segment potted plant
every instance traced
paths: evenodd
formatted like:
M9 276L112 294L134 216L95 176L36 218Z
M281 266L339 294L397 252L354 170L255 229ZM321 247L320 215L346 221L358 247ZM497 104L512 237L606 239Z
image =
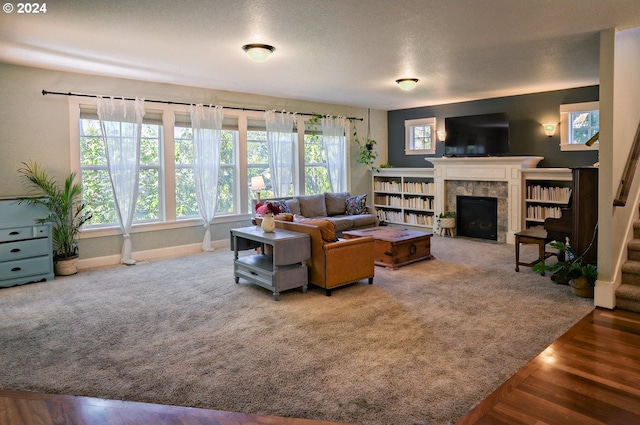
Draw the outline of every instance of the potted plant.
M563 242L554 241L550 243L551 247L558 249L559 253L557 262L551 265L547 265L543 262L539 262L532 267L533 271L544 275L547 270L552 273L551 279L557 283L570 285L572 291L575 295L583 297L593 297L593 293L595 282L597 278L597 266L589 263L584 263L583 256L575 256L568 244Z
M75 171L69 174L62 185L35 162L28 164L23 162L24 167L19 169L18 171L33 191L29 197L22 197L19 202L34 205L43 205L50 211L48 216L38 220L39 223L52 222L52 237L54 253L54 270L57 275L70 275L77 273L77 266L78 252L77 239L82 226L92 218L92 214L86 210L86 204L81 201L82 189L80 183L74 182L76 175Z
M456 219L457 215L455 211L446 211L439 214L436 221L437 223L437 230L440 235L444 228L446 235L447 229L454 229L456 226ZM453 235L453 230L448 230L452 237Z
M354 123L353 132L353 137L359 149L358 156L356 160L359 163L370 166L372 170L377 171L377 167L373 166L373 164L378 157L378 153L374 148L377 143L376 140L370 139L369 134L367 134L367 137L362 140L359 138L355 124Z

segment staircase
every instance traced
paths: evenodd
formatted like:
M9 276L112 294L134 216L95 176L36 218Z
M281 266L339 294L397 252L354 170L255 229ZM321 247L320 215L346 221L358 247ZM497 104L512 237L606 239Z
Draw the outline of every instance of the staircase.
M616 307L620 309L632 311L636 312L640 312L640 221L636 221L633 226L633 239L629 241L627 246L628 256L628 260L622 265L622 284L616 290Z

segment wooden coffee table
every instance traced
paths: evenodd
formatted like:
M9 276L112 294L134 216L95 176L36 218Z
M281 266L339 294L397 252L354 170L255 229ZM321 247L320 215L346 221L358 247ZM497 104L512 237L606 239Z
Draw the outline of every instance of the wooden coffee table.
M360 230L344 231L343 235L345 239L370 236L374 238L374 260L376 265L383 266L393 270L405 265L416 262L433 258L430 252L430 240L433 234L428 232L395 227L381 226L382 227L369 228Z

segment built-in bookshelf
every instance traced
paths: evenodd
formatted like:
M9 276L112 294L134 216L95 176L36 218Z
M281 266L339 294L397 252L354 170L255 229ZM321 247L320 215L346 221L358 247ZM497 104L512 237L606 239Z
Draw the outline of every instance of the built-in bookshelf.
M401 224L413 226L432 228L435 224L434 214L435 202L435 191L432 168L392 168L373 171L373 203L377 214L380 221L391 224Z
M523 170L523 183L524 203L523 207L524 219L523 224L525 228L542 225L547 218L557 218L561 217L563 208L567 208L571 200L572 186L572 177L571 170L567 168L536 168L532 169Z

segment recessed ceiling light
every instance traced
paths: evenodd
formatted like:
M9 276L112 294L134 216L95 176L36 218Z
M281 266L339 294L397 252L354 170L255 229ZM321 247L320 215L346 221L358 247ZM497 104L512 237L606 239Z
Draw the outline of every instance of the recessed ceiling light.
M402 90L412 90L416 85L419 80L416 78L404 78L396 80L396 82Z
M241 47L247 54L249 58L257 62L262 62L266 60L270 57L271 53L275 51L275 47L269 45L263 44L248 44Z

